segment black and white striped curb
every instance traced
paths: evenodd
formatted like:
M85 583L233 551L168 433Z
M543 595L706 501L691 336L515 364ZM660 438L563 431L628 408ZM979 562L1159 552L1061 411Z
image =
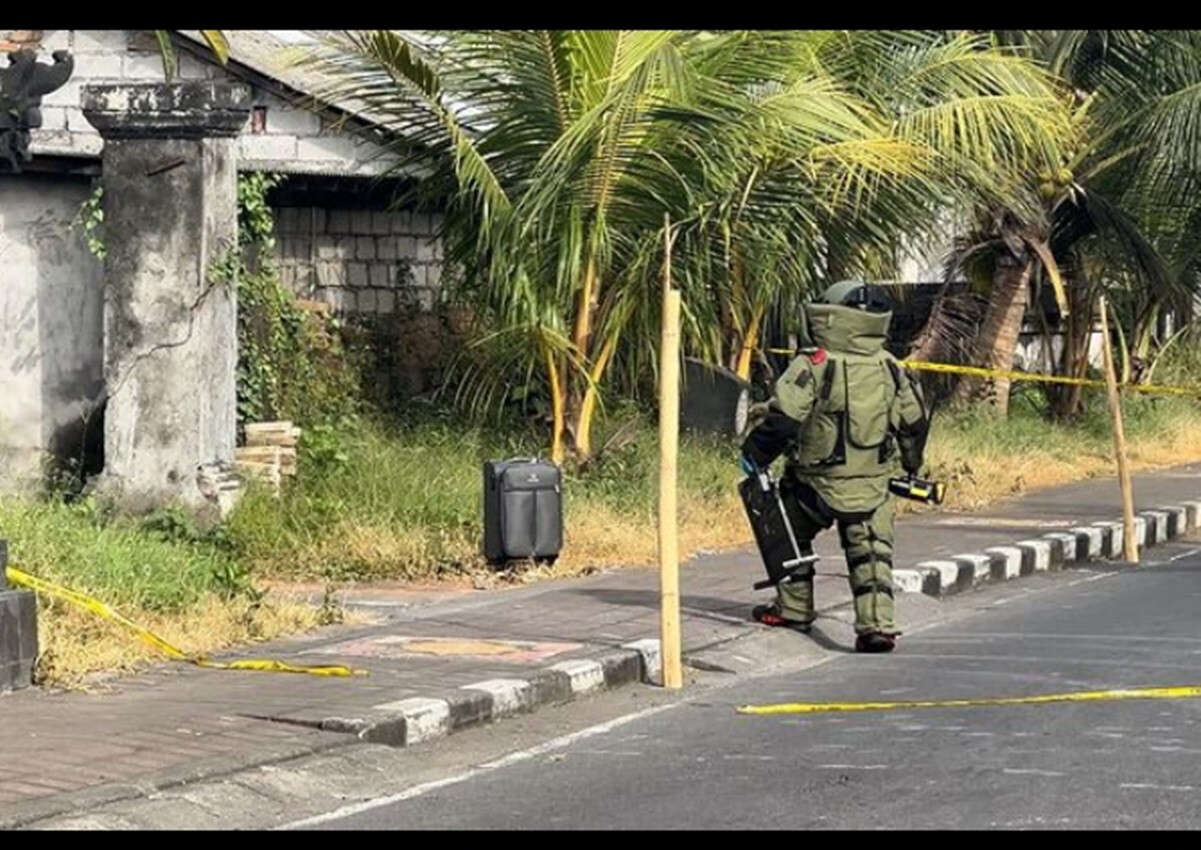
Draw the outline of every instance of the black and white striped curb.
M944 559L921 562L913 568L893 570L895 589L904 592L918 592L938 597L965 591L981 584L1009 580L1031 574L1095 560L1121 558L1123 548L1123 522L1102 521L1006 545L989 548L979 553L966 553ZM1155 545L1196 530L1201 522L1201 501L1190 501L1183 504L1139 512L1135 517L1135 529L1140 547Z
M354 734L363 741L403 747L442 737L465 728L486 723L514 714L532 711L542 706L565 703L598 690L639 682L658 683L660 675L660 642L656 639L645 639L625 644L619 649L596 658L568 660L547 667L528 678L499 678L480 681L459 688L457 692L439 698L415 697L374 706L369 715L355 718L326 718L319 725L322 730Z
M414 697L376 705L365 715L351 718L333 717L319 721L322 730L353 734L363 741L402 747L437 739L461 730L546 706L565 703L595 691L635 683L658 684L660 676L660 640L648 638L630 643L596 658L561 661L525 678L498 678L475 682L438 697ZM1122 556L1122 522L1098 522L1008 545L917 564L914 568L893 570L896 590L944 597L984 583L1007 580L1076 563ZM1201 521L1201 500L1139 513L1134 522L1140 545L1154 545L1195 530Z

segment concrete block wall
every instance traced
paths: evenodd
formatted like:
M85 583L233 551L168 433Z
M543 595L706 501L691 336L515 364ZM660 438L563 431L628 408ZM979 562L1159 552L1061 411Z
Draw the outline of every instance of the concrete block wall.
M441 222L438 214L407 211L382 211L308 207L284 207L276 210L276 244L283 282L300 297L325 301L339 314L387 314L414 307L430 311L438 301L443 267L442 245L435 235Z
M21 47L37 47L42 61L49 62L52 51L69 50L75 59L75 70L65 86L43 98L43 127L31 134L31 151L36 154L84 156L98 156L104 144L95 129L84 119L80 107L80 88L87 84L126 82L162 82L164 78L162 60L153 31L121 30L41 30L36 40L17 41L13 31L0 31L0 52ZM248 126L239 139L239 170L375 176L387 170L394 161L380 146L324 125L315 113L253 85L252 106L266 110L266 122L261 132L255 132ZM182 80L212 79L245 82L213 62L206 62L178 49L178 78Z

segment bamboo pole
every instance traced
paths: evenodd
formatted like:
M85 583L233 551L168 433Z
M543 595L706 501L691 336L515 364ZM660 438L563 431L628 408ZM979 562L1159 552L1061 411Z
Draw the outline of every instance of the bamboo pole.
M1127 458L1127 450L1122 417L1120 398L1113 359L1107 314L1107 301L1103 295L1100 299L1103 353L1109 405L1112 417L1116 461L1121 492L1123 515L1123 547L1125 561L1137 564L1139 558L1134 516L1132 485Z
M679 407L680 293L671 287L670 274L671 243L669 221L665 215L665 255L661 344L659 423L660 437L659 508L659 544L661 600L661 650L662 684L666 689L680 689L684 683L682 676L677 524L677 470Z

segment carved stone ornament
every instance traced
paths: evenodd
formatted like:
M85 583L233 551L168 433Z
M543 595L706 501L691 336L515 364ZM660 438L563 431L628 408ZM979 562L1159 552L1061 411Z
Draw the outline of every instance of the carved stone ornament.
M29 133L42 125L41 102L43 97L64 85L73 72L74 60L67 51L57 51L52 54L53 64L38 63L35 51L23 49L9 53L9 66L0 69L0 162L6 162L12 171L19 172L22 164L32 158L29 148Z

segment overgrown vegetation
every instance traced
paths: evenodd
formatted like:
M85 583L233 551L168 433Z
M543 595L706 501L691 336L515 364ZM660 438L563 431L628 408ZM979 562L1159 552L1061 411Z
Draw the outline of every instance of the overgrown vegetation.
M1113 439L1105 392L1095 390L1085 394L1081 416L1069 423L1047 417L1050 403L1045 392L1026 386L1014 395L1007 420L1000 419L982 405L937 414L927 456L933 474L950 483L947 508L976 509L1002 498L1031 490L1114 473ZM1131 395L1124 398L1123 409L1131 464L1135 469L1167 466L1201 459L1201 407L1196 400ZM1201 376L1195 372L1191 384L1201 384Z
M887 273L897 265L899 241L927 236L942 204L1008 197L1013 175L1058 159L1069 123L1054 81L1044 69L978 33L901 31L504 30L419 32L378 30L347 33L311 58L332 80L329 97L354 99L394 126L407 127L402 152L430 171L421 188L450 200L445 229L446 255L465 270L462 294L486 320L476 341L484 354L455 375L454 397L464 408L492 412L515 390L539 389L551 400L548 452L586 464L597 445L592 433L602 399L644 397L654 360L666 214L671 220L673 280L683 289L685 348L747 374L767 309L794 309L828 274Z
M343 620L333 586L329 586L320 607L268 599L248 569L247 542L234 537L231 524L202 529L186 511L168 507L141 519L112 516L93 498L79 498L77 482L69 481L40 502L14 498L0 501L0 525L25 570L94 595L190 651L201 652ZM282 179L276 175L246 174L238 179L239 245L209 271L216 284L237 281L239 301L238 423L276 418L290 419L305 426L303 453L306 473L316 486L348 461L341 439L342 429L353 428L360 396L357 374L344 350L336 321L323 314L305 310L281 283L273 254L273 221L265 194ZM44 598L43 653L38 672L41 682L71 683L87 672L125 666L154 654L119 627L55 600ZM103 259L101 193L98 188L79 211L80 234L98 258ZM274 500L250 487L247 504Z
M286 419L304 426L323 425L354 414L358 406L359 388L355 371L350 367L335 319L303 308L281 281L274 253L273 218L266 194L283 179L278 175L251 173L240 176L238 184L240 267L237 271L239 308L238 313L239 356L237 382L239 423Z
M537 454L543 436L541 430L521 422L484 426L465 424L452 414L431 409L398 422L363 420L341 432L346 459L333 465L308 452L302 454L299 480L277 501L263 493L245 499L229 523L229 533L256 574L302 578L432 580L480 573L481 461L490 458ZM569 474L565 486L569 547L561 566L569 571L602 564L646 561L654 555L655 477L647 473L657 465L657 437L651 422L633 410L621 420L622 444L601 455L585 477ZM726 526L728 540L739 533L743 517L729 511L737 469L730 461L730 444L712 439L687 438L680 485L686 538L700 532L703 526Z
M248 640L265 639L313 626L317 616L310 607L264 599L253 587L232 542L222 529L201 534L187 518L170 511L139 521L106 516L90 499L68 503L56 498L38 501L12 497L0 499L0 526L10 543L12 558L26 571L92 594L189 651L209 651ZM70 684L92 671L126 668L155 655L121 627L51 597L42 596L39 621L42 652L36 677L45 684Z

